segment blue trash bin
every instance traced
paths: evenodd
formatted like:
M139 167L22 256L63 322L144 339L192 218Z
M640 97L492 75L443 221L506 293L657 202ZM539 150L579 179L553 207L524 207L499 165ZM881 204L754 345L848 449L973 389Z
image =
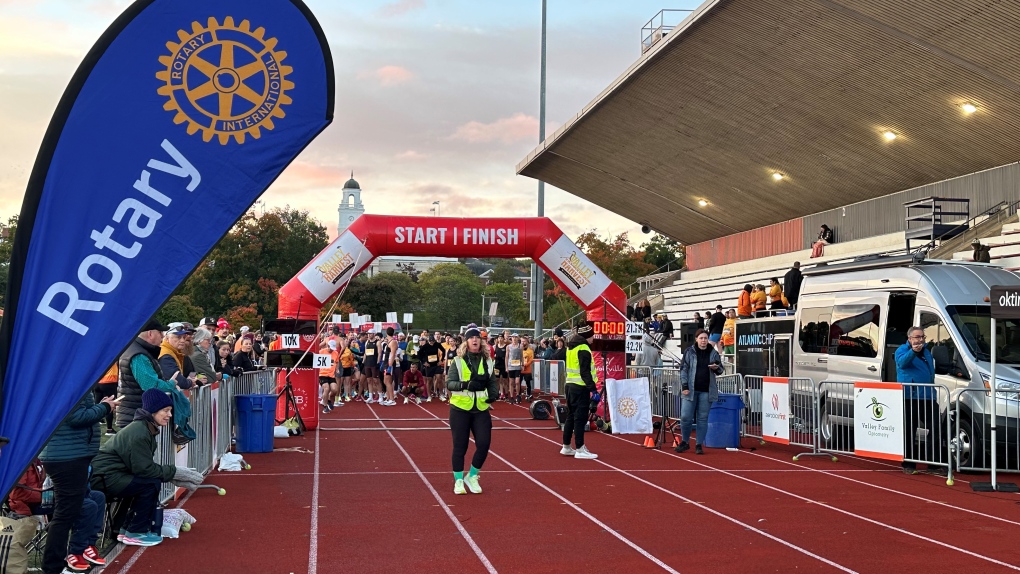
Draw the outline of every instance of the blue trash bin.
M272 452L273 446L277 394L243 394L235 396L238 418L235 450L239 453L251 453Z
M708 425L708 432L704 443L706 447L715 448L738 448L740 444L740 411L745 407L739 394L719 393L717 401L712 404L709 414Z

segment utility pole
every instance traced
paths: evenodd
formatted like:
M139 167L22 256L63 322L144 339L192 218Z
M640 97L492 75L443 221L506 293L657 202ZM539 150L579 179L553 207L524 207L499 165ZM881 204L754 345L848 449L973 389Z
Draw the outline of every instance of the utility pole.
M539 143L543 142L545 138L546 110L546 55L547 15L547 0L542 0L541 7L541 39L540 62L540 99L539 122ZM540 338L543 328L544 300L544 271L533 262L532 267L532 289L535 329L534 334L536 341ZM544 216L544 182L539 179L538 188L537 215L540 217Z

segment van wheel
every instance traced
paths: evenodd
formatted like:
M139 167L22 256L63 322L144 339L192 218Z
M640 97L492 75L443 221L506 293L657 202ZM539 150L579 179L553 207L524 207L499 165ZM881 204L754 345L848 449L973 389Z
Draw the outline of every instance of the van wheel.
M850 443L850 428L835 422L832 417L826 397L823 396L820 401L819 418L818 422L821 445L826 448L839 451L852 451L853 447Z
M970 414L964 414L961 418L958 431L953 427L954 435L952 439L954 451L959 462L957 467L969 467L978 464L984 465L985 459L983 433L983 429L978 425L972 424L973 419Z

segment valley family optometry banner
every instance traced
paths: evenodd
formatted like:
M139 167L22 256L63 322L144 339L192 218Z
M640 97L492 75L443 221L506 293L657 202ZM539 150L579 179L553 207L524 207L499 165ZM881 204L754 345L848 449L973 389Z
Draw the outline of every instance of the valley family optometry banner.
M141 0L131 5L105 33L84 60L61 99L42 144L28 187L14 245L6 312L0 331L1 400L0 435L11 440L0 452L0 493L6 492L67 413L94 384L157 309L292 160L331 121L334 103L332 62L322 30L301 0ZM61 369L53 369L54 349L64 350Z

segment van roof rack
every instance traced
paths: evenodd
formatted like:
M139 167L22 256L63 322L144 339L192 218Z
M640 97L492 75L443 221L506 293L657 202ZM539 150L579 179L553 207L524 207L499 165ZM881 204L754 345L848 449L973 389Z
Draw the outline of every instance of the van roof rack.
M900 255L892 256L879 254L875 255L867 255L856 257L850 262L834 264L821 263L813 267L803 270L803 276L813 276L854 271L906 266L926 263L924 252L916 252L908 255ZM934 261L930 263L943 263Z

